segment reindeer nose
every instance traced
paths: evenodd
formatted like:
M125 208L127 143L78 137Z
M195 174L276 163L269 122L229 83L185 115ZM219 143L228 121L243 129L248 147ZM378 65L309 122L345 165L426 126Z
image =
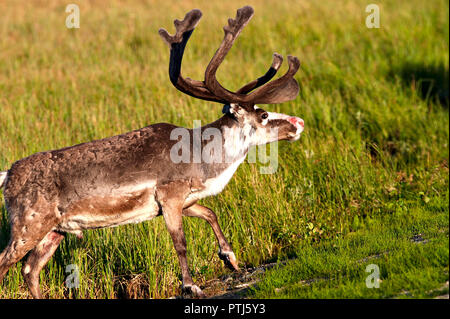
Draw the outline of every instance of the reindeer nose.
M287 120L295 126L299 126L300 125L303 129L304 127L304 121L301 119L297 117L291 117Z

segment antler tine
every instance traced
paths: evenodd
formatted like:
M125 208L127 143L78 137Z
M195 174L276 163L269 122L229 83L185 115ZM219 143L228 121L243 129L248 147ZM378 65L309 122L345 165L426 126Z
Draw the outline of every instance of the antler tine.
M205 73L205 81L206 86L212 93L226 101L231 102L240 103L248 106L257 103L279 103L291 100L297 96L299 89L298 83L293 77L301 64L296 57L288 56L289 68L285 75L276 80L268 83L276 73L280 67L282 62L282 57L275 52L272 65L264 76L247 84L236 92L232 92L222 87L215 77L216 73L219 66L232 46L237 37L253 15L253 10L249 5L238 10L235 19L228 19L228 25L224 27L225 35L221 44L208 66ZM249 94L245 94L255 89L257 90Z
M176 29L176 33L172 36L163 28L159 28L159 33L165 42L170 46L174 43L181 43L184 33L188 32L193 31L198 23L202 16L202 12L197 9L193 9L187 13L182 21L175 19L174 24Z
M240 97L241 99L245 98L245 95L232 92L225 89L218 82L215 76L218 68L231 48L234 42L242 30L253 16L254 12L253 8L249 6L246 6L237 10L236 18L234 19L230 18L227 25L223 28L225 33L224 38L220 46L211 60L205 72L205 83L207 88L216 95L230 102L234 101Z
M298 94L299 90L299 86L297 82L294 77L300 66L300 62L297 57L288 55L288 61L289 69L283 76L275 80L270 82L259 88L247 96L250 98L253 103L269 104L270 103L280 103L288 101L295 99Z
M255 89L263 85L269 81L275 76L281 65L283 61L283 57L279 54L274 52L273 57L273 61L271 66L265 74L261 77L251 82L250 82L239 89L236 93L241 94L246 94Z
M230 34L235 38L237 38L242 30L247 24L252 17L254 13L254 12L253 8L249 6L244 7L237 10L236 18L235 19L229 18L228 21L228 25L223 27L225 34L225 35Z
M159 33L163 40L169 45L170 51L169 76L172 83L176 88L184 93L197 98L222 103L227 103L223 99L219 98L206 87L203 82L194 80L187 78L183 78L181 74L181 64L186 44L195 28L202 16L201 10L195 9L187 13L182 21L176 19L174 23L176 30L175 34L171 35L163 28L159 29Z

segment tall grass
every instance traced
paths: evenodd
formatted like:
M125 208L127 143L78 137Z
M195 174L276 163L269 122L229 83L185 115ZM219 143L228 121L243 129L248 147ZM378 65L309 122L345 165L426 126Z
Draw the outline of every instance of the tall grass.
M64 2L2 1L0 7L0 170L7 170L14 161L34 153L119 134L158 122L170 122L177 125L192 127L194 119L208 123L221 116L221 106L191 98L175 90L168 79L168 49L156 32L162 26L173 32L172 20L195 8L203 10L203 17L186 50L183 67L183 75L202 80L205 68L223 37L222 27L239 7L250 3L255 9L255 16L243 32L219 70L218 77L225 87L233 89L265 73L273 52L298 56L303 64L296 77L301 85L300 96L295 101L279 105L262 106L269 110L300 116L305 120L306 130L298 143L279 143L279 164L276 174L259 175L260 164L243 163L222 194L201 201L216 212L225 235L231 242L237 257L243 265L254 265L297 254L301 245L335 241L346 236L368 220L386 216L411 203L432 199L441 203L439 213L448 215L448 177L449 138L448 87L449 33L448 1L381 1L381 29L369 29L365 27L366 1L186 1L131 1L81 1L81 28L68 30ZM111 298L123 297L146 298L163 298L179 293L180 273L175 252L162 218L140 224L85 232L83 240L69 234L41 275L41 286L46 297ZM217 245L211 229L202 220L184 219L184 225L188 242L188 258L195 280L199 283L226 272L217 256ZM9 273L1 286L0 298L30 297L21 278L19 262ZM64 288L65 266L76 263L81 273L80 289ZM9 230L6 212L2 206L0 250L7 244ZM421 205L421 212L428 214L427 205Z

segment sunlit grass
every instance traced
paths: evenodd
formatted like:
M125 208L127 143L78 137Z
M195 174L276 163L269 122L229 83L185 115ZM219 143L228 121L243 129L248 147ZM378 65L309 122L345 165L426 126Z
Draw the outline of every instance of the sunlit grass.
M366 219L357 225L356 230L335 241L326 241L312 245L302 245L296 250L295 257L285 265L271 270L249 295L254 298L428 298L448 293L448 266L449 245L448 238L448 212L442 200L434 197L433 201L441 207L431 207L427 205L406 205L390 214L377 219ZM374 287L375 280L368 276L375 276L379 278L378 285Z
M449 58L448 5L447 1L385 1L381 2L381 29L366 29L365 1L190 1L94 1L81 3L81 28L69 31L65 26L65 4L58 0L42 6L33 1L5 1L0 4L0 169L6 171L14 161L34 153L119 134L161 121L192 128L194 119L209 123L221 116L222 106L190 98L173 88L168 77L168 49L156 32L161 26L173 32L172 21L193 8L201 8L203 17L186 50L183 67L183 75L202 80L207 65L223 37L222 27L238 8L248 3L255 8L255 16L243 32L218 72L218 79L228 88L233 89L263 74L269 66L273 52L297 55L303 64L296 77L301 86L300 96L295 101L279 105L262 106L269 110L299 116L305 120L306 130L298 143L279 143L279 162L276 174L259 174L260 163L242 165L222 194L202 201L217 213L220 224L242 265L254 265L291 256L300 256L300 249L319 244L332 245L361 229L371 219L379 221L406 207L415 207L418 215L438 214L448 221L448 172L449 144L448 81ZM41 286L46 297L109 298L125 297L162 298L179 293L180 273L175 251L162 218L140 224L86 232L81 240L69 234L41 275ZM184 219L189 261L195 281L201 283L226 272L217 256L217 245L210 227L202 220ZM1 298L21 298L29 296L20 273L21 263L10 270L0 289ZM80 289L64 289L65 267L70 264L78 265L81 276ZM9 231L6 213L3 206L0 249L6 245ZM423 284L421 296L430 284Z

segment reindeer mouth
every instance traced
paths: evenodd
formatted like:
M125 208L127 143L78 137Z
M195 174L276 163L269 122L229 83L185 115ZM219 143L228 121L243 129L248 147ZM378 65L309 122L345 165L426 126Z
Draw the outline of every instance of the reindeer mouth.
M299 120L301 121L297 122L295 126L296 126L297 130L294 132L289 132L288 135L288 141L293 142L297 141L299 139L303 132L304 124L303 120Z
M301 132L297 133L289 133L288 141L291 142L293 142L299 140L301 135Z
M296 129L295 134L294 132L290 132L288 133L289 137L289 141L295 141L299 139L302 132L303 132L304 128L304 121L300 118L292 116L293 117L289 117L288 120Z

